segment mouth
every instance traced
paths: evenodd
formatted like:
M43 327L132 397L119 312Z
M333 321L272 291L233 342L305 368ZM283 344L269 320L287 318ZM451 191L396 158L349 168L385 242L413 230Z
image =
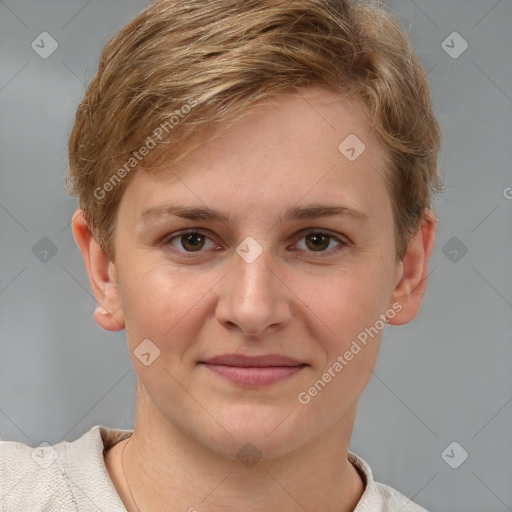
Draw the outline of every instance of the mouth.
M218 356L199 363L215 374L237 384L252 387L267 386L290 378L301 372L308 364L299 361L288 357L275 354L271 354L260 356L246 356L238 354L227 354Z

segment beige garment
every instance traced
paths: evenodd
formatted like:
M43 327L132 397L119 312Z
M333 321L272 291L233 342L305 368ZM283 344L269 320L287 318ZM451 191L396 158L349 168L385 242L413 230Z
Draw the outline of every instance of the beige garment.
M73 442L64 441L54 445L35 448L19 442L0 441L0 512L66 512L70 511L89 512L126 512L107 471L104 460L104 451L132 434L132 430L120 430L97 425ZM367 463L354 453L349 451L348 459L356 467L364 482L365 490L354 512L428 512L419 506L391 487L374 481L371 470Z

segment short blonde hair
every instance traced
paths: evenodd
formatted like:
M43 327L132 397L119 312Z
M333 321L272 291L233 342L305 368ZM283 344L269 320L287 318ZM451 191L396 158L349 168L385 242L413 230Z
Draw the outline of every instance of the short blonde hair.
M69 170L66 177L67 193L79 197L79 207L84 210L92 234L111 260L115 261L113 238L119 202L136 169L159 169L179 160L199 146L199 135L209 133L210 141L220 129L235 122L266 100L305 87L317 85L363 104L375 135L387 150L385 178L393 209L396 254L397 260L403 259L411 236L417 231L425 209L432 208L432 195L444 190L437 163L441 140L440 127L434 114L428 77L403 28L394 16L377 3L340 0L156 0L108 41L101 54L98 70L78 108L69 141Z

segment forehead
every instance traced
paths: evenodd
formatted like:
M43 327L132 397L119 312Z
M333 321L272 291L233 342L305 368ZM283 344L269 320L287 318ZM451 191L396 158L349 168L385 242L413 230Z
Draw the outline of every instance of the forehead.
M385 214L384 208L390 212L389 201L383 178L385 171L385 152L374 136L364 110L358 103L348 101L340 96L318 88L312 88L293 94L280 96L259 106L180 162L157 173L137 171L122 200L129 203L131 212L139 217L148 217L148 210L158 215L158 209L177 201L192 206L212 209L230 218L274 212L280 216L304 203L320 204L337 202L359 211L368 217Z

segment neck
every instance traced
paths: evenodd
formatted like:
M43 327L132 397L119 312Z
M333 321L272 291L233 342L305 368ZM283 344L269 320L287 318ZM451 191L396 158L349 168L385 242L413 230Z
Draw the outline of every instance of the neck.
M243 510L249 512L259 512L278 508L288 512L350 512L354 510L364 490L363 482L357 471L346 459L357 404L355 404L349 418L337 423L327 432L294 450L269 460L260 460L253 464L249 460L246 465L236 458L228 458L209 449L166 421L144 400L138 400L134 433L125 447L123 484L113 478L128 512L149 512L157 510L183 510L191 512Z

